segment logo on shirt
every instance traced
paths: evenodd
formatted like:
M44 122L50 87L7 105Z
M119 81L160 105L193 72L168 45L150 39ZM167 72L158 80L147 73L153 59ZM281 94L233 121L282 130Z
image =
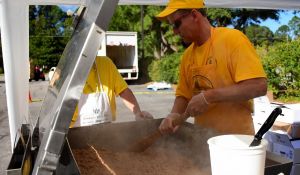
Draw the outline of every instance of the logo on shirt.
M217 61L211 56L207 58L206 65L215 64L217 64Z
M200 91L204 91L208 89L212 89L213 87L213 85L211 81L206 77L202 75L194 75L193 78L193 94L198 94L202 92Z

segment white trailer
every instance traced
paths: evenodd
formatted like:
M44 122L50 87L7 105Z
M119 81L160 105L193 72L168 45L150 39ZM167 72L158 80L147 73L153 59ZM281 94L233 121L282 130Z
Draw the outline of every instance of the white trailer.
M137 80L138 78L138 71L139 73L138 64L138 51L137 36L137 32L112 31L108 31L107 33L106 31L105 37L102 41L101 47L98 52L97 56L108 56L113 61L117 68L120 73L125 80Z

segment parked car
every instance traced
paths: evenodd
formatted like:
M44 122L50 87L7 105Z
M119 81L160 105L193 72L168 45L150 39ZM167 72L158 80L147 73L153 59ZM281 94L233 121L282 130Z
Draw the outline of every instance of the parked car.
M48 74L49 82L51 80L56 69L56 67L51 67L51 68Z
M29 81L33 80L37 81L41 79L44 81L45 81L45 75L42 68L37 65L35 66L34 67L34 68L30 70L30 76Z
M164 90L173 88L171 86L171 84L164 82L155 82L147 86L147 89L155 91L160 90Z

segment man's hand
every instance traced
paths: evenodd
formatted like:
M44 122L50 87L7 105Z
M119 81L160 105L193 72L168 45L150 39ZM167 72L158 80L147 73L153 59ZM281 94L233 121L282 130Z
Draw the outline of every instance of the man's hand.
M209 102L207 100L203 92L200 93L200 94L193 96L189 103L188 104L186 111L190 114L190 116L194 117L198 116L207 110Z
M177 117L180 117L180 114L176 113L172 113L168 114L168 115L165 119L164 118L159 127L160 132L163 134L172 133L172 132L174 133L179 127L180 126L175 126L174 128L173 123L173 119Z
M145 111L140 111L142 112L137 112L135 115L135 119L136 121L141 120L149 119L153 119L153 117L149 112Z

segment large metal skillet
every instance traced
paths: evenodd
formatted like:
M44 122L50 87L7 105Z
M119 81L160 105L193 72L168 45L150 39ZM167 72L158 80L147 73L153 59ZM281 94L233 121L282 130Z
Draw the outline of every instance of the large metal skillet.
M57 168L56 174L81 174L72 153L72 149L85 148L91 145L113 151L127 151L132 145L132 144L150 134L157 129L162 119L120 123L100 124L87 127L75 128L70 129L67 137L67 141L62 152L60 162ZM210 166L209 150L207 140L212 137L220 134L210 129L200 127L187 122L185 122L176 133L160 137L151 147L163 146L167 143L172 143L180 153L193 161L199 167L208 170ZM267 152L265 174L270 175L282 173L286 174L290 174L292 164L291 160L280 157L271 153ZM207 174L211 174L209 171Z

